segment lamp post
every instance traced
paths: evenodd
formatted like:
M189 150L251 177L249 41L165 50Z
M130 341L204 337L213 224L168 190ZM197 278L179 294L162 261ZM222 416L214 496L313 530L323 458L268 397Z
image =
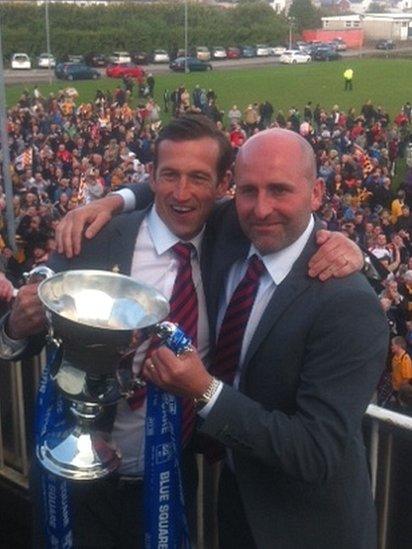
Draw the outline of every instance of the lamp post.
M3 178L6 201L6 212L7 232L8 244L14 252L16 250L15 237L15 224L13 202L13 190L10 172L10 163L9 142L7 126L6 109L6 100L4 74L1 28L0 29L0 138L2 154L2 166Z
M292 48L292 34L293 26L295 21L294 17L290 17L288 18L289 26L289 48L287 49L291 50Z
M185 0L184 5L184 30L185 50L185 71L186 75L189 71L188 70L188 5L187 0Z
M53 84L52 83L51 61L50 42L49 18L49 9L48 11L49 4L49 0L45 0L45 16L46 38L46 47L48 59L48 73L49 85Z

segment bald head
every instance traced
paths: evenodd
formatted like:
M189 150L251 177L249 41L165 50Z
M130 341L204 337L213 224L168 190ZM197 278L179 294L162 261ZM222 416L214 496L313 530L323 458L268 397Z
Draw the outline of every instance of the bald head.
M313 185L316 179L317 172L315 155L311 146L307 141L294 131L278 128L274 128L260 132L252 137L240 148L235 165L235 175L238 166L246 162L256 163L257 154L263 152L273 158L280 157L281 161L288 161L295 165L298 163L303 176L308 183Z
M282 129L271 129L257 134L246 142L241 148L235 165L236 205L240 223L245 234L263 255L279 251L290 245L300 237L308 225L311 213L319 208L322 199L323 189L322 183L316 180L316 164L312 148L304 139L294 132Z

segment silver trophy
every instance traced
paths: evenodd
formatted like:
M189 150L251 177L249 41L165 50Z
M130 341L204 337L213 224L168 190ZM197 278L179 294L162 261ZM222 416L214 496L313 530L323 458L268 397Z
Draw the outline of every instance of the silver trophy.
M105 406L113 405L123 398L131 395L134 389L142 383L124 363L127 356L132 357L136 348L155 332L176 354L190 348L190 340L171 322L161 322L169 314L169 304L165 297L152 287L137 282L129 277L105 271L89 270L74 270L51 275L40 283L38 290L39 297L45 308L50 326L49 335L63 350L62 359L52 376L59 390L70 402L70 409L75 418L75 426L64 433L48 433L37 449L37 457L46 469L59 476L74 480L93 480L101 478L113 472L120 463L121 457L117 449L110 442L108 435L97 430L95 422Z

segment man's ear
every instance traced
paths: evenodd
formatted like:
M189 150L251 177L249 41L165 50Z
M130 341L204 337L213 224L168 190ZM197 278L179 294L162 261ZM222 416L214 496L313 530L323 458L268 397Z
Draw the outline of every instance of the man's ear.
M315 212L319 209L322 203L325 191L325 184L323 179L321 178L317 178L313 186L311 199L312 211Z
M229 185L232 179L232 174L231 170L227 170L224 176L218 181L217 186L217 199L219 199L225 196L226 195L229 188Z

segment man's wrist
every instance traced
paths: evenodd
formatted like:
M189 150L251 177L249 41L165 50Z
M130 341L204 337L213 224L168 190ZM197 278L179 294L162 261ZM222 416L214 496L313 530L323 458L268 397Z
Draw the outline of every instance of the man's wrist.
M213 398L216 392L221 388L222 382L211 376L208 384L203 393L193 398L194 405L197 411L198 411L205 407Z
M124 209L124 200L122 194L118 193L119 192L116 192L112 193L108 193L105 198L109 201L110 201L109 206L112 213L115 214L122 213Z
M23 352L27 346L27 339L15 339L6 333L6 328L10 313L7 313L0 321L0 358L7 360L11 360L19 357Z
M120 209L113 213L119 213L133 211L136 205L136 200L133 191L127 188L123 188L108 194L107 197L116 197L121 199L120 205Z

